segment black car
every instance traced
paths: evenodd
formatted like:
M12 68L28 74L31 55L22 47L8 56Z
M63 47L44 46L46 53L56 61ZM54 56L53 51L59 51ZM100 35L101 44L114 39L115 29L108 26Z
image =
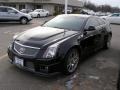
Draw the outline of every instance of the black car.
M14 64L20 68L39 74L46 75L51 75L56 73L57 72L62 72L65 74L70 74L74 72L77 69L79 61L80 61L82 56L87 55L93 52L103 48L109 48L111 40L112 34L111 29L108 23L104 20L100 18L94 16L84 15L71 14L69 15L60 15L42 25L26 31L14 36L13 41L10 45L8 49L8 53L10 60L11 63Z

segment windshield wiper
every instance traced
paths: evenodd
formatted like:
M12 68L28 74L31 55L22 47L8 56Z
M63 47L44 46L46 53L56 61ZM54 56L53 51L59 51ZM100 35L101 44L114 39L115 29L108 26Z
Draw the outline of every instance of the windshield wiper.
M52 27L54 28L63 29L65 28L58 27Z

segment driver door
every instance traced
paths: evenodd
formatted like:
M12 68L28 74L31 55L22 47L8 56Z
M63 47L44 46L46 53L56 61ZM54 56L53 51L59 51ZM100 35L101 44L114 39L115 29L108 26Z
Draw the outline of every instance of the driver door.
M7 8L7 16L9 20L18 20L19 18L19 13L16 11L10 8Z
M41 16L45 16L46 15L45 10L42 9L40 13L41 13Z
M96 18L92 18L88 19L88 20L85 26L83 33L84 34L83 39L81 43L83 50L85 54L88 54L95 51L97 48L97 44L99 41L98 42L99 39L98 34L98 30L97 30L99 26L99 23L94 19ZM89 27L91 27L91 26L95 28L95 30L90 29L89 31Z

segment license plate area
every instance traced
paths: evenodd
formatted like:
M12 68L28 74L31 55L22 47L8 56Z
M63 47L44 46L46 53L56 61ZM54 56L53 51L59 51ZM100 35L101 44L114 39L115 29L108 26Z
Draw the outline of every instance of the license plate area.
M24 64L24 60L20 58L16 57L15 58L14 63L18 66L22 66L23 68Z

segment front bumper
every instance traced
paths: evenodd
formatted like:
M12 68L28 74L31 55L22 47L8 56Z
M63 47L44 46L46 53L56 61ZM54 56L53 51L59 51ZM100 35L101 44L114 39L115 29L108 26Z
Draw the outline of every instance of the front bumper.
M41 59L29 58L22 57L19 55L13 50L9 47L8 50L8 55L10 59L9 61L13 64L21 69L22 69L32 72L36 74L50 76L60 72L61 68L60 70L61 62L60 61L55 59L48 60L44 59L46 60ZM15 57L17 57L23 60L23 66L17 65L15 62Z

